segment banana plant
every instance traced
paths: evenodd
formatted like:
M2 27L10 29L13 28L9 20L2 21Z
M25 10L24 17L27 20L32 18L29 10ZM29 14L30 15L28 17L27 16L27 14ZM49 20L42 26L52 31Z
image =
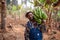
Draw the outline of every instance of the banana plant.
M41 6L39 5L46 7L44 8L48 9L52 6L53 6L54 3L58 2L58 0L34 0L34 5L37 6Z
M53 8L53 4L57 2L59 0L34 0L34 4L35 6L39 6L42 7L43 10L47 11L46 15L47 13L48 16L48 18L47 23L48 21L47 26L48 24L51 28L51 24L50 26L52 17ZM36 17L35 16L35 18L36 18Z

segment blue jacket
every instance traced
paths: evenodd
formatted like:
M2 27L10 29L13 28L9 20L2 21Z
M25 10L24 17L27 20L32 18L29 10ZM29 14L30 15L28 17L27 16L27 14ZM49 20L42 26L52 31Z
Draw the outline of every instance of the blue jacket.
M35 28L29 20L27 23L27 28L25 36L25 40L42 40L43 36L42 38L42 33L39 29L39 26Z

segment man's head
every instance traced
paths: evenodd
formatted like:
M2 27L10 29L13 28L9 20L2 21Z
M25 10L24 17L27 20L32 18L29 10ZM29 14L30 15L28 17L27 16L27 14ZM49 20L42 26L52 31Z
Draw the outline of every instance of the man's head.
M30 12L27 12L25 16L30 20L34 19L33 18L33 12L29 11Z

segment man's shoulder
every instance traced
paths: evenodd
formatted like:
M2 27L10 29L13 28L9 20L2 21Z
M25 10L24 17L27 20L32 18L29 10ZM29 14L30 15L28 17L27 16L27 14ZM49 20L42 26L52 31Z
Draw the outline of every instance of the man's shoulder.
M30 21L28 21L26 25L27 28L31 28L32 26Z
M26 25L30 24L30 21L27 21Z
M30 21L27 21L28 24Z

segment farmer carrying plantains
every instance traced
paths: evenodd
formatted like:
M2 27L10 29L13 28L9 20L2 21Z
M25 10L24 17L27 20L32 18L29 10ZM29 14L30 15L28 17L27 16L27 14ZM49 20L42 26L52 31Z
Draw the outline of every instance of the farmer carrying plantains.
M34 20L34 17L33 12L29 11L31 12L27 12L26 15L26 16L29 20L26 25L25 36L25 40L42 40L43 36L42 37L42 32L39 27L40 27L38 23Z

